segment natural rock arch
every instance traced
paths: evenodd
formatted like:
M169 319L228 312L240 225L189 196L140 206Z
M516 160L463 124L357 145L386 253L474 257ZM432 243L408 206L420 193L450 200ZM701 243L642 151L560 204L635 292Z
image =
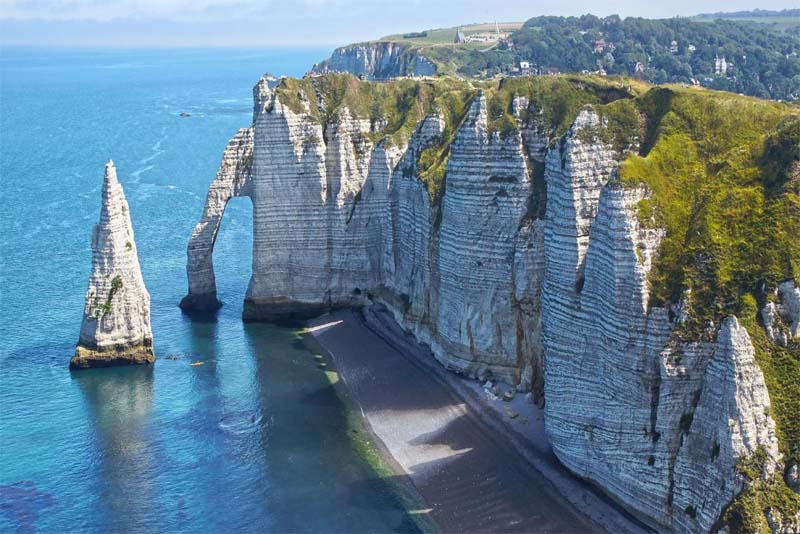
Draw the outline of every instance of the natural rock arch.
M213 266L213 250L220 224L228 201L234 197L250 197L252 193L253 126L240 129L227 145L221 164L208 192L202 216L193 231L187 250L187 272L189 291L179 305L185 311L216 311L222 304L216 296L216 284Z

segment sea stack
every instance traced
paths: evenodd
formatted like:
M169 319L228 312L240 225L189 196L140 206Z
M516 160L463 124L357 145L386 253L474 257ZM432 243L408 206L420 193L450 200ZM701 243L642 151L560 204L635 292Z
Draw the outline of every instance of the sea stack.
M118 180L113 162L109 161L105 167L100 220L93 230L92 239L92 269L89 281L80 335L75 354L70 363L71 369L154 363L155 358L152 346L152 334L150 320L150 298L143 281L127 202L121 185Z

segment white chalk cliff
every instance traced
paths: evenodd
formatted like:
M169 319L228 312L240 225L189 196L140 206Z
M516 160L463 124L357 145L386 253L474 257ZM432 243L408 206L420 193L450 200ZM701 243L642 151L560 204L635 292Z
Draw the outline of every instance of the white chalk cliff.
M349 45L335 49L331 56L313 67L312 72L319 74L332 72L349 73L371 80L383 80L396 77L411 76L433 76L437 70L436 65L428 59L418 50L403 44L389 41L379 41L366 43Z
M385 124L356 117L343 105L323 124L313 117L308 103L318 95L300 95L307 111L292 110L263 79L256 87L254 122L230 142L189 249L187 308L214 307L211 250L225 202L233 195L250 195L254 211L253 271L245 302L245 319L268 320L305 316L340 306L381 304L446 367L473 377L496 377L545 399L546 429L555 454L571 471L592 481L648 523L663 530L709 531L745 484L736 464L763 450L774 470L781 462L767 388L747 331L733 315L720 323L710 342L679 340L667 309L651 304L647 279L665 232L638 224L636 206L649 192L617 181L616 172L623 154L588 133L606 125L591 106L582 110L563 139L555 140L537 122L540 111L520 97L512 101L518 129L502 134L489 128L486 97L479 90L470 103L450 145L443 196L435 202L419 175L419 155L426 147L441 141L446 126L442 115L432 110L402 147L370 140ZM781 329L797 334L796 288L782 287L774 314L783 317Z
M225 151L217 174L209 189L203 214L194 230L188 252L189 294L181 303L181 307L186 309L201 308L212 310L218 308L221 304L217 299L212 253L218 230L228 201L233 197L250 195L253 142L253 128L242 128L230 142Z
M94 227L92 235L92 268L87 290L80 335L75 354L70 363L70 367L75 369L106 366L151 363L155 360L150 319L150 298L143 281L127 202L113 163L109 161L106 165L102 189L102 199L100 221Z

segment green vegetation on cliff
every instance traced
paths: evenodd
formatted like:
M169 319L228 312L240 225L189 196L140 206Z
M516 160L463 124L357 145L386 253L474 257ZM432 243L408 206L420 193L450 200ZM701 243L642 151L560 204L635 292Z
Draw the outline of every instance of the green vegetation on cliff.
M639 153L629 155L620 167L619 178L630 185L644 185L652 195L638 205L640 222L667 230L649 278L652 305L674 304L688 294L689 317L676 333L687 339L710 339L723 318L734 313L748 330L769 392L780 448L788 462L800 462L800 345L792 340L786 348L768 341L759 314L779 282L800 276L800 110L789 105L728 94L672 87L652 89L635 102L643 118L642 144ZM766 526L764 514L768 507L788 518L800 504L800 497L790 491L779 474L765 481L753 475L747 489L729 507L724 517L735 532L762 531Z
M649 92L636 102L645 117L644 143L640 155L630 155L621 166L620 177L624 182L644 184L654 194L640 205L640 217L644 222L667 230L651 279L654 304L679 301L684 289L691 289L692 321L685 329L694 336L701 334L706 321L738 312L741 295L758 292L763 284L773 289L779 282L796 277L799 258L797 237L800 233L800 215L796 183L791 178L793 163L764 156L770 146L791 143L788 138L796 134L800 116L789 106L767 101L687 89L657 88ZM792 161L791 146L776 150Z
M487 100L488 130L490 134L496 131L503 136L515 134L519 125L513 114L513 97L525 97L537 116L531 119L552 143L565 134L581 109L589 104L602 106L623 99L630 99L647 89L646 83L618 78L581 75L511 78L495 81L471 81L448 78L419 80L399 79L389 83L367 82L348 74L329 74L299 79L284 78L276 89L279 101L296 113L306 113L321 124L324 132L345 107L353 117L369 120L371 129L362 135L371 142L402 146L407 143L420 121L432 113L440 113L445 123L443 136L420 153L418 164L419 177L426 186L432 202L437 204L443 193L450 146L475 96L481 91ZM608 105L609 114L618 108L629 109L623 103ZM520 120L528 121L528 108L523 108Z
M364 82L348 74L327 74L322 76L308 77L301 79L284 79L277 89L279 100L297 113L305 112L304 106L308 104L309 115L321 123L324 131L343 108L347 108L350 114L356 118L369 120L371 127L364 135L370 142L401 146L407 143L420 122L430 114L440 113L445 123L443 136L419 154L418 175L426 187L433 202L438 202L443 192L445 171L449 155L449 147L471 101L477 93L477 89L467 82L445 78L425 81L404 79L388 83Z
M451 144L479 92L486 98L488 135L517 136L520 123L539 131L553 147L564 137L580 111L589 105L600 115L602 127L585 128L577 134L580 141L610 144L620 155L619 181L631 187L645 187L650 195L637 206L640 223L666 230L649 277L651 305L669 306L685 300L689 317L675 332L684 339L712 341L723 318L735 314L749 332L768 388L781 451L788 461L800 462L800 344L779 347L767 339L759 314L779 282L800 277L800 108L788 104L681 86L653 87L643 82L623 78L577 75L509 78L497 81L472 81L444 78L373 83L343 73L297 79L285 79L277 89L280 101L297 113L306 111L326 129L344 107L373 126L362 135L372 143L405 145L423 117L437 112L445 122L443 135L419 153L417 175L427 188L433 206L438 204L444 193ZM766 506L785 511L800 501L786 486L780 475L767 480L755 480L728 510L729 523L746 528L760 523ZM543 175L541 165L529 160L535 176L531 207L541 216ZM529 102L515 111L515 101L519 97Z
M763 476L770 460L763 447L759 447L751 457L739 462L737 468L746 481L746 487L726 508L721 514L720 523L724 523L733 534L749 534L758 533L769 534L773 532L767 520L767 513L780 520L785 526L791 522L800 508L800 497L785 484L781 473L775 473L768 477Z
M457 80L441 79L424 81L403 79L387 83L366 82L348 74L328 74L320 76L307 77L300 79L284 78L276 89L280 102L289 107L294 113L305 113L307 104L309 115L326 128L343 108L347 108L353 117L370 120L372 130L364 134L373 142L382 141L402 146L408 141L420 121L435 110L442 110L449 119L459 115L464 103L474 95L475 91L469 84Z

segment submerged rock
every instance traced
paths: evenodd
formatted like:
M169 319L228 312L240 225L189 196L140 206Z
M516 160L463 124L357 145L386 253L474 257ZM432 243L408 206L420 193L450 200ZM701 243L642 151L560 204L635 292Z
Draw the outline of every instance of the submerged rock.
M109 161L105 167L100 220L93 230L92 241L92 269L89 281L80 335L75 354L70 363L70 369L153 363L155 359L152 346L152 336L150 320L150 298L143 282L127 203L122 187L118 181L113 161Z

